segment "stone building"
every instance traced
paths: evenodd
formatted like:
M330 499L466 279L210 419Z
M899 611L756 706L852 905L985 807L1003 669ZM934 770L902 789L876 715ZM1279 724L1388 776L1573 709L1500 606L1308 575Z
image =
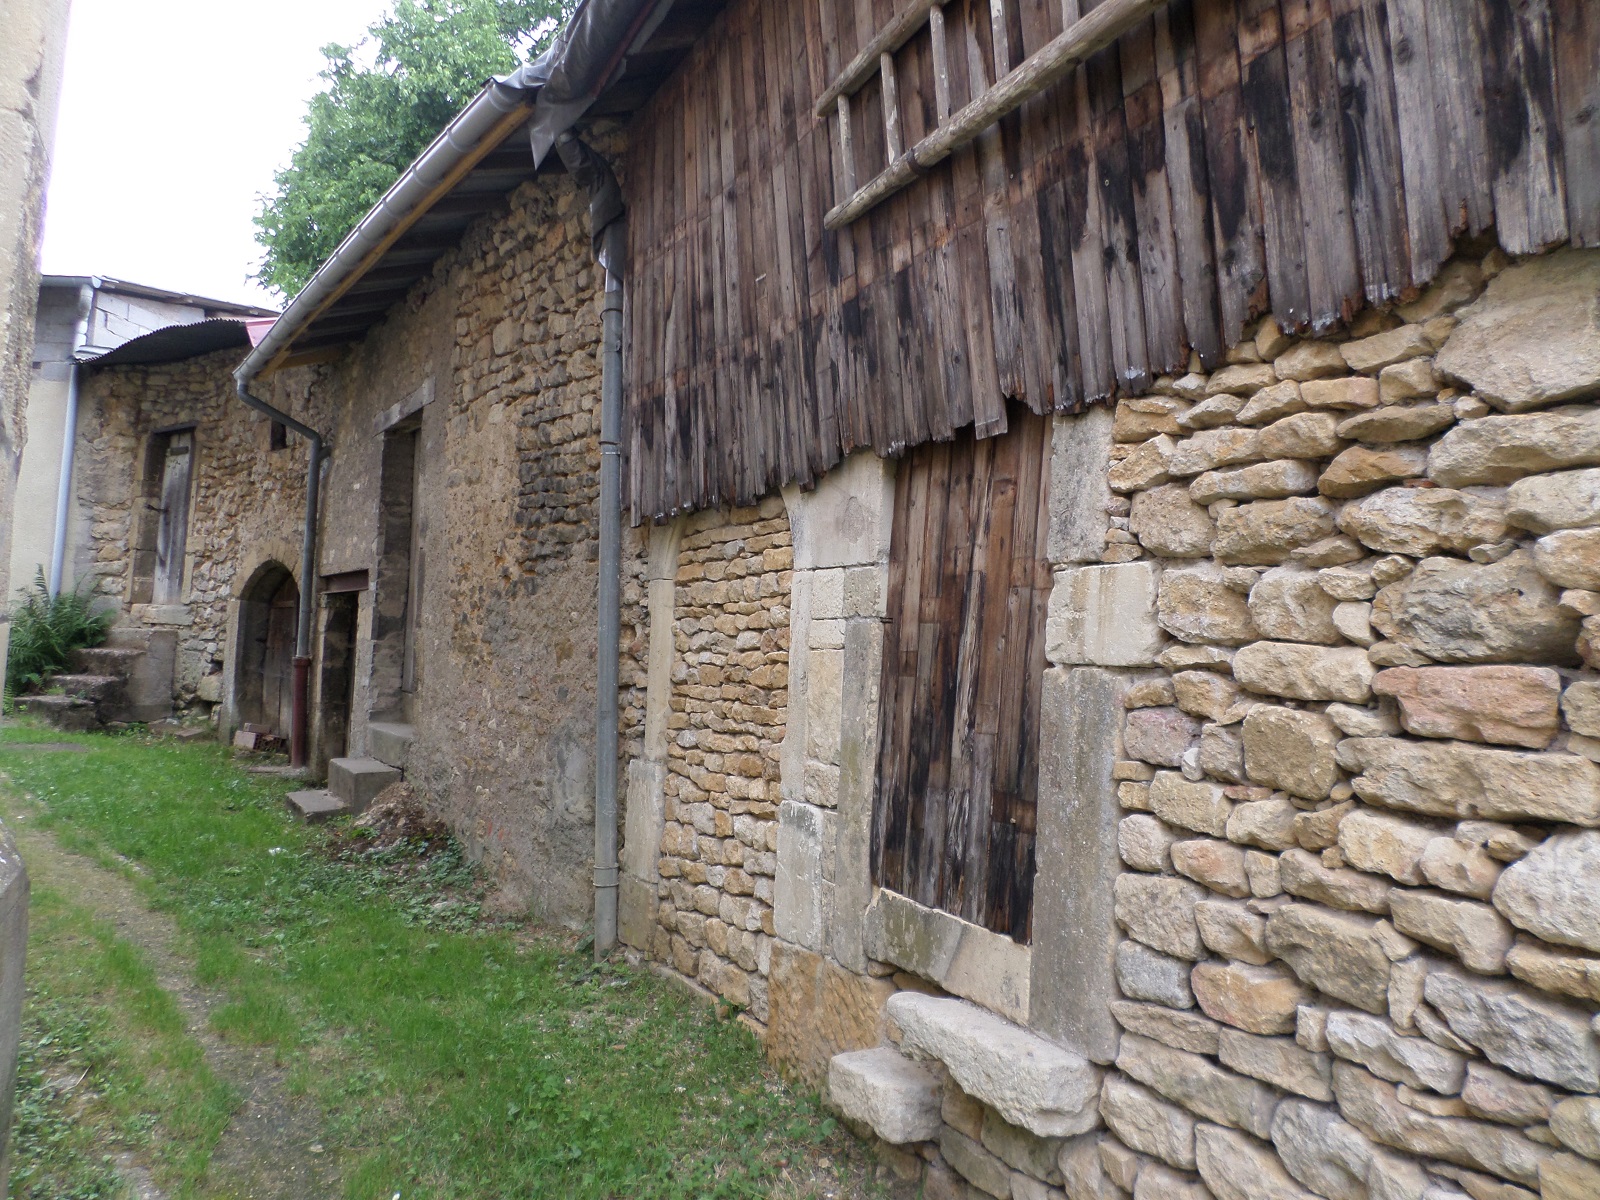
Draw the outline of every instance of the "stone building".
M311 580L298 570L302 528L283 518L274 549L236 570L221 694L228 725L243 719L248 580L312 590L310 728L335 793L357 805L398 770L455 827L515 907L605 934L612 878L629 950L736 1010L784 1071L818 1089L926 1196L1109 1199L1584 1197L1600 1194L1600 743L1595 471L1600 469L1600 150L1592 136L1600 29L1582 4L1280 6L1111 0L1080 20L1077 7L815 5L585 5L579 23L617 16L605 69L565 95L588 61L559 41L554 59L486 89L375 209L242 365L240 383L327 439ZM603 464L614 443L622 460L618 696L606 693ZM607 710L620 713L621 853L612 865L604 809ZM620 247L617 195L562 134L574 133L614 166L629 224ZM620 383L621 433L600 428Z

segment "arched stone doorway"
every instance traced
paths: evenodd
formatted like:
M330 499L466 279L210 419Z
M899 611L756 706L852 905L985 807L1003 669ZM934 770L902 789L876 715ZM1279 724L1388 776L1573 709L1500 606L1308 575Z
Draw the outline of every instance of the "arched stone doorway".
M236 720L242 725L254 725L286 739L290 736L292 721L293 671L299 591L290 569L275 561L261 565L240 594L236 680Z

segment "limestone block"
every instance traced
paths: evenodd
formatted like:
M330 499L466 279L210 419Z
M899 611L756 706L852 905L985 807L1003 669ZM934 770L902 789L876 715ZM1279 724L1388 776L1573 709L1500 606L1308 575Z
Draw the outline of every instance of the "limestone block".
M1388 444L1412 441L1432 436L1455 422L1456 418L1452 405L1445 403L1416 405L1390 405L1344 419L1337 427L1339 437L1371 443ZM1387 369L1380 380L1380 387L1388 389L1392 377ZM1407 388L1404 395L1396 397L1404 399L1413 395L1430 394L1412 391ZM1387 401L1393 397L1386 393L1383 398Z
M1364 704L1368 699L1375 670L1363 650L1353 647L1330 648L1262 640L1245 647L1236 654L1233 666L1234 677L1248 690L1261 694L1303 700L1339 701L1352 704Z
M1578 681L1569 685L1561 698L1561 708L1569 726L1576 733L1592 737L1600 737L1600 683L1592 681Z
M1590 1097L1570 1097L1555 1105L1550 1114L1550 1129L1564 1145L1591 1159L1600 1159L1600 1098Z
M1241 903L1222 900L1209 900L1196 903L1195 914L1202 941L1214 953L1222 957L1256 965L1265 965L1272 959L1265 945L1266 919Z
M1326 1031L1331 1051L1339 1057L1362 1065L1381 1078L1416 1088L1427 1088L1444 1096L1460 1093L1465 1077L1467 1058L1421 1038L1401 1036L1387 1021L1362 1013L1337 1011L1328 1016Z
M1372 604L1365 602L1341 601L1334 606L1331 616L1333 627L1347 640L1361 646L1371 646L1376 639L1371 622Z
M1275 359L1273 364L1275 372L1280 378L1304 381L1343 375L1348 371L1348 366L1337 345L1328 342L1304 341L1293 347Z
M1116 920L1130 936L1150 947L1178 958L1197 960L1205 953L1195 921L1194 905L1209 895L1204 889L1191 881L1159 876L1124 874L1117 877L1114 886L1114 907Z
M1345 860L1360 870L1388 876L1402 883L1416 885L1424 882L1419 863L1428 845L1441 832L1437 826L1369 809L1360 809L1348 814L1340 823L1338 829L1338 845Z
M1162 434L1142 443L1120 461L1114 462L1106 473L1109 489L1120 494L1154 487L1166 483L1172 478L1171 461L1177 445L1172 437Z
M1538 540L1534 547L1534 563L1543 576L1559 586L1593 591L1600 588L1600 529L1588 528L1556 531Z
M1543 990L1600 1003L1600 957L1573 950L1561 951L1528 937L1521 937L1507 954L1507 968L1515 977Z
M1180 422L1193 406L1187 401L1177 396L1152 395L1118 400L1112 427L1112 440L1118 443L1130 443L1141 442L1159 433L1178 434L1182 428ZM1101 411L1105 411L1099 405L1094 407Z
M1235 1131L1208 1125L1199 1125L1196 1130L1197 1161L1199 1173L1217 1200L1318 1200L1295 1184L1269 1146Z
M1587 469L1524 478L1511 484L1506 493L1506 516L1509 525L1543 534L1560 530L1592 527L1600 524L1600 469Z
M1337 453L1343 444L1336 433L1338 418L1329 412L1303 412L1282 418L1259 431L1258 456L1273 459L1314 459L1326 457Z
M1117 1061L1117 1068L1167 1099L1202 1117L1254 1131L1264 1131L1269 1127L1275 1095L1269 1088L1217 1066L1207 1057L1176 1049L1131 1033L1123 1038Z
M1396 363L1429 355L1433 352L1433 345L1421 324L1407 324L1391 330L1364 338L1344 343L1340 349L1351 369L1362 373L1375 374Z
M1177 708L1159 707L1142 709L1129 713L1124 725L1123 737L1124 753L1128 758L1140 760L1156 766L1180 767L1184 754L1199 737L1200 722Z
M1334 1087L1341 1115L1373 1140L1421 1155L1488 1172L1526 1185L1537 1186L1539 1163L1547 1152L1514 1129L1465 1119L1431 1116L1401 1104L1394 1088L1359 1067L1340 1061L1334 1063Z
M1338 523L1341 530L1375 551L1419 557L1442 551L1464 554L1476 545L1499 542L1508 535L1503 498L1499 493L1483 489L1459 490L1444 488L1387 488L1343 507Z
M941 911L924 906L887 889L878 889L864 917L865 948L870 957L899 966L1011 1019L1027 1022L1030 1008L1031 950L1009 938Z
M1267 456L1261 453L1258 446L1258 431L1237 426L1203 430L1175 444L1169 463L1170 474L1175 477L1192 476L1221 467L1253 461Z
M1062 1174L1058 1166L1058 1158L1066 1139L1053 1137L1043 1138L1007 1122L991 1109L985 1109L982 1123L981 1142L984 1148L1014 1170L1041 1182L1056 1184L1062 1183Z
M1122 819L1118 826L1118 849L1123 862L1135 870L1159 873L1170 865L1169 850L1175 838L1173 832L1158 819L1148 814L1133 814Z
M1279 499L1311 493L1316 490L1318 474L1315 464L1298 460L1279 460L1238 467L1208 471L1195 478L1188 486L1188 497L1197 504L1208 505L1224 499L1240 500Z
M1227 821L1232 809L1221 785L1207 781L1190 781L1175 772L1158 772L1150 787L1150 805L1158 817L1172 825L1217 837L1225 837Z
M806 492L794 485L784 490L784 503L790 520L794 550L794 568L798 570L875 564L888 559L893 511L894 466L869 451L858 451L823 476L812 491Z
M1271 850L1284 850L1296 844L1294 824L1298 811L1290 801L1280 795L1263 800L1243 802L1236 805L1227 822L1226 833L1230 841Z
M1068 1200L1126 1200L1127 1192L1116 1184L1104 1167L1100 1151L1101 1139L1091 1135L1084 1135L1066 1142L1062 1148L1058 1162ZM1013 1177L1013 1200L1030 1200L1017 1187L1018 1179Z
M1574 833L1556 833L1505 870L1493 892L1494 907L1515 925L1549 942L1600 952L1600 831L1586 830Z
M1206 961L1196 965L1191 975L1191 983L1201 1010L1214 1019L1252 1033L1267 1035L1294 1032L1297 1006L1309 1001L1309 995L1292 974L1280 964L1258 966L1242 963Z
M1397 707L1387 703L1381 703L1377 708L1361 708L1340 704L1330 704L1325 711L1347 737L1388 737L1400 732Z
M1482 1052L1490 1061L1521 1074L1577 1091L1594 1092L1600 1089L1600 1054L1586 1009L1538 995L1512 983L1481 978L1455 970L1439 970L1428 975L1423 994L1456 1035Z
M1552 669L1514 666L1483 666L1477 667L1399 668L1382 671L1374 678L1374 692L1397 698L1403 728L1414 735L1517 745L1540 750L1551 742L1559 726L1560 676Z
M1495 278L1481 297L1459 313L1460 322L1439 351L1435 364L1442 373L1463 381L1502 412L1519 412L1600 393L1600 314L1594 299L1600 284L1600 255L1591 250L1565 250L1513 266Z
M893 1048L881 1047L836 1055L830 1060L828 1074L829 1099L846 1117L869 1126L882 1140L896 1145L933 1139L940 1131L940 1080L934 1072L909 1060Z
M1297 848L1283 852L1280 861L1280 872L1283 889L1292 895L1344 910L1362 911L1383 915L1389 913L1391 885L1376 876L1359 871L1327 866L1317 857Z
M1453 837L1438 837L1428 843L1419 862L1422 876L1436 887L1480 899L1489 899L1503 870L1502 865L1478 845Z
M1009 1200L1011 1193L1009 1171L1001 1161L976 1142L957 1131L946 1127L939 1139L940 1151L946 1162L978 1191L1001 1200Z
M1376 407L1380 401L1380 391L1377 380L1363 377L1345 377L1317 380L1302 385L1302 396L1309 407L1313 409L1343 411L1369 409Z
M1218 533L1213 548L1215 559L1226 564L1275 565L1284 562L1294 550L1326 538L1335 532L1333 509L1328 501L1319 497L1256 501L1225 510L1218 519Z
M1320 1104L1289 1098L1279 1105L1273 1119L1272 1140L1285 1166L1293 1177L1320 1196L1335 1200L1369 1200L1368 1181L1373 1157L1373 1146L1356 1128L1340 1118L1335 1110ZM1373 1200L1381 1200L1377 1193L1372 1193Z
M1562 1154L1550 1156L1540 1163L1539 1180L1540 1194L1543 1200L1589 1200L1600 1193L1600 1166L1576 1156Z
M1234 1071L1266 1082L1291 1093L1325 1101L1332 1100L1330 1059L1326 1053L1309 1051L1303 1048L1292 1037L1263 1037L1224 1027L1219 1033L1218 1054L1223 1065Z
M1257 425L1277 420L1282 417L1304 411L1308 407L1302 396L1299 384L1293 380L1286 380L1255 393L1237 412L1236 419L1240 424Z
M1270 365L1262 363L1243 363L1225 367L1211 375L1206 387L1206 395L1213 395L1226 392L1252 394L1277 382L1278 377Z
M1050 600L1046 631L1046 655L1051 662L1060 665L1139 666L1153 663L1161 648L1162 636L1156 620L1158 568L1151 562L1072 567L1057 573Z
M1172 848L1172 858L1175 869L1181 874L1223 895L1241 898L1251 895L1244 863L1244 852L1230 842L1207 838L1178 841Z
M1437 816L1511 821L1550 820L1589 826L1600 825L1600 766L1578 756L1492 749L1458 742L1422 743L1399 738L1352 738L1341 742L1337 752L1341 767L1360 774L1352 782L1361 798L1389 808Z
M1321 587L1318 572L1295 566L1279 566L1265 572L1248 593L1251 618L1263 637L1276 640L1304 642L1332 645L1342 641L1341 635L1332 618L1337 601Z
M1350 913L1336 912L1309 904L1289 904L1273 912L1267 919L1267 949L1290 965L1300 980L1323 992L1371 1013L1381 1014L1386 1011L1391 964L1375 919Z
M1047 558L1053 563L1099 561L1109 520L1107 509L1112 497L1106 478L1106 467L1115 422L1110 412L1097 404L1078 414L1057 416L1053 421L1050 475L1050 504Z
M1175 1167L1191 1170L1195 1167L1195 1119L1183 1109L1162 1100L1153 1092L1118 1075L1107 1076L1100 1100L1100 1110L1108 1127L1128 1147ZM1140 1175L1151 1169L1146 1167Z
M1190 963L1159 953L1133 940L1124 940L1116 948L1116 979L1118 988L1124 996L1134 1000L1150 1001L1174 1009L1192 1009L1195 1003L1189 981Z
M1209 398L1194 406L1177 421L1181 431L1190 432L1236 423L1237 414L1247 405L1247 397L1224 393Z
M1545 1086L1527 1081L1481 1062L1468 1062L1461 1097L1473 1115L1508 1124L1527 1126L1549 1122L1556 1095Z
M1217 1054L1220 1026L1216 1021L1193 1012L1179 1011L1154 1004L1135 1003L1124 1000L1112 1002L1112 1011L1119 1024L1127 1031L1177 1049L1197 1054Z
M1082 1058L967 1002L901 991L889 1000L888 1012L901 1031L903 1049L942 1061L961 1089L997 1110L1008 1121L1045 1138L1087 1132L1097 1121L1095 1106L1100 1084L1099 1071Z
M824 863L832 859L831 848L837 837L837 815L809 804L785 801L779 806L774 915L778 937L811 950L821 951L826 947Z
M824 957L777 939L772 942L768 979L769 1013L765 1043L766 1053L787 1077L817 1089L825 1083L831 1058L842 1051L870 1048L880 1043L880 1019L884 1004L896 988L890 980L866 977L844 969Z
M1364 496L1379 488L1407 479L1420 477L1426 473L1427 453L1423 447L1396 446L1380 447L1355 446L1342 450L1319 478L1318 489L1322 495L1338 498Z
M1250 615L1247 598L1228 586L1226 570L1209 561L1192 567L1164 570L1160 582L1156 617L1161 628L1184 642L1212 642L1224 645L1239 645L1259 637Z
M1600 411L1586 404L1521 415L1489 416L1460 422L1430 447L1428 476L1441 486L1453 488L1476 484L1506 484L1529 474L1600 465Z
M1239 720L1254 702L1250 701L1240 708L1240 702L1245 699L1240 688L1230 679L1211 671L1194 670L1177 673L1170 681L1178 707L1185 712L1214 721L1229 723Z
M1189 488L1181 484L1169 484L1134 494L1128 527L1148 552L1168 557L1183 558L1203 557L1209 553L1215 534L1215 525L1206 509L1191 499Z
M1310 799L1321 799L1339 779L1335 753L1340 734L1331 720L1321 713L1298 711L1271 705L1258 705L1245 719L1242 730L1246 773L1252 782ZM1283 849L1284 844L1268 848Z
M1489 905L1467 898L1447 895L1424 889L1395 889L1390 898L1392 920L1396 928L1410 936L1453 954L1472 970L1486 974L1499 974L1505 972L1505 957L1514 939L1513 928Z

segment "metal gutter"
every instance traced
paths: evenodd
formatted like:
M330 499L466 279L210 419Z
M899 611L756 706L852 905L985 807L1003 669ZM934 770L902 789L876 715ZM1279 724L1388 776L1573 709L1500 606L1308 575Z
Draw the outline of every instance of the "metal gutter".
M75 467L75 447L82 366L78 360L78 354L87 343L89 328L95 304L95 294L101 282L96 276L79 279L79 311L68 361L68 388L66 408L63 420L63 441L58 480L58 490L50 569L47 583L49 597L59 596L64 574L64 563L72 494L72 478Z

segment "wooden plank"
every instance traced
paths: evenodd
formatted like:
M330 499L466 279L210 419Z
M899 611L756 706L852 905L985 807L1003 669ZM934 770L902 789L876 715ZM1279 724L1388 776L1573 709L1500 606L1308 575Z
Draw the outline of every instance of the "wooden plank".
M1410 251L1411 285L1421 288L1451 254L1450 225L1444 210L1439 138L1435 120L1435 80L1427 34L1426 0L1386 0L1404 185L1406 222Z
M1114 47L1095 55L1086 68L1096 140L1097 180L1100 190L1104 273L1110 318L1112 360L1118 386L1124 394L1139 395L1150 385L1144 323L1143 294L1139 271L1140 238L1130 176L1119 65Z
M1470 3L1427 3L1426 20L1435 92L1438 134L1441 153L1441 183L1447 219L1453 232L1481 233L1493 224L1494 216L1488 164L1488 135L1486 130L1482 68L1483 55L1474 12L1481 0Z
M919 32L928 19L929 10L943 4L946 0L914 0L900 15L872 37L816 102L816 114L824 116L840 95L853 94L879 70L882 55L894 53Z
M1515 5L1511 0L1483 0L1485 58L1483 66L1497 233L1502 247L1512 255L1532 254L1567 239L1568 232L1560 139L1562 121L1555 97L1553 38L1548 0Z
M1284 0L1287 61L1294 146L1305 225L1306 263L1312 332L1325 333L1352 317L1362 301L1360 273L1346 186L1345 162L1337 115L1327 100L1337 94L1338 83L1333 51L1333 33L1327 0Z
M880 77L884 100L885 138L888 158L891 163L899 159L904 151L902 133L898 81L894 57L886 53L880 57Z
M1398 296L1410 279L1402 201L1400 193L1402 174L1386 32L1381 12L1360 0L1338 0L1333 6L1334 52L1339 85L1341 130L1350 205L1365 296L1369 304L1382 304Z
M936 4L929 11L929 26L934 68L935 105L938 124L943 125L951 116L950 64L945 25L945 17L942 5Z
M1192 0L1178 0L1154 18L1155 48L1162 95L1166 169L1186 343L1209 371L1221 363L1223 355L1216 267L1214 258L1209 179L1205 160L1205 137L1198 92Z
M1310 325L1310 303L1306 261L1307 243L1293 135L1287 66L1282 45L1282 22L1277 0L1239 0L1239 27L1242 101L1249 115L1250 135L1245 142L1247 157L1261 196L1265 253L1272 311L1282 329L1303 330Z
M1077 78L1071 111L1074 117L1072 141L1067 145L1064 168L1067 233L1076 306L1083 401L1095 402L1112 396L1115 386L1111 334L1111 316L1105 281L1101 188L1097 185L1099 170L1091 137L1087 79Z
M1556 36L1555 54L1566 184L1566 208L1571 238L1575 246L1600 246L1600 12L1591 0L1554 0L1553 8Z

